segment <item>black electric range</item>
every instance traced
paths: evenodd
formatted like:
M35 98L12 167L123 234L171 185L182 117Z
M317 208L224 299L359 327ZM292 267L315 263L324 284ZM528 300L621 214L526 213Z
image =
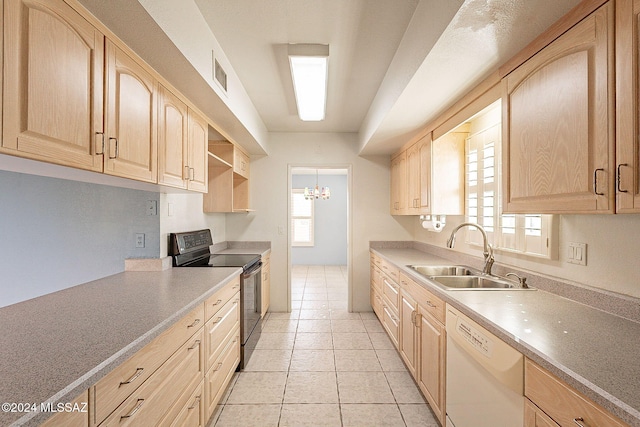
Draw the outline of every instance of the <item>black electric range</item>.
M241 357L239 369L243 369L258 341L261 329L261 272L262 264L260 255L252 254L211 254L210 247L213 243L210 229L204 229L189 232L177 233L170 233L169 253L172 257L173 267L240 267L243 271L240 277L240 310Z

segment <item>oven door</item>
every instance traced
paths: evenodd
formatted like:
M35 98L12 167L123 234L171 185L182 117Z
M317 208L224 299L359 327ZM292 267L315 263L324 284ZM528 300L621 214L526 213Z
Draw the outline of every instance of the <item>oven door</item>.
M240 368L243 369L249 359L252 352L259 338L261 328L259 324L261 319L261 278L262 262L259 262L249 270L242 273L241 278L241 337L242 341L241 350L241 359Z

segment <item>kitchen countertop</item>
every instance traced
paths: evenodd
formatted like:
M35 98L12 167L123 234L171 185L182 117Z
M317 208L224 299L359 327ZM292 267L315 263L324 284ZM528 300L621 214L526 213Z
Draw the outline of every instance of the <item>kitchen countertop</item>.
M157 272L125 272L5 307L0 308L0 347L2 351L0 361L0 403L8 402L37 404L48 402L70 402L108 373L196 307L242 271L239 267L223 268L174 268ZM38 425L50 414L0 412L0 426L17 421L16 425Z
M640 324L541 290L448 290L418 274L407 266L411 264L452 264L450 260L414 249L371 249L382 257L400 267L402 271L448 303L454 306L529 358L545 368L632 426L640 426L640 364L638 360L640 337Z

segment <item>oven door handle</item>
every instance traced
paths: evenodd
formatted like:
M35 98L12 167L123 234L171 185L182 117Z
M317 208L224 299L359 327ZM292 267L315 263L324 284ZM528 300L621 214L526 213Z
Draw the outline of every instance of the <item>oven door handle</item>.
M242 277L244 278L248 278L255 275L261 270L262 266L262 262L261 261L257 263L250 269L242 273Z

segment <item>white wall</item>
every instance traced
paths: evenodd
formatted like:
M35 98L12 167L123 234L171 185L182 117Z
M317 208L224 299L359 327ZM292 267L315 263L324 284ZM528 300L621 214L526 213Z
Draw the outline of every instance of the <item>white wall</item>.
M352 187L351 196L352 210L351 233L352 243L350 249L352 257L352 311L369 311L369 240L412 240L413 224L406 218L394 218L389 215L389 156L361 157L357 156L357 135L353 133L271 133L269 143L271 148L269 157L252 158L251 169L251 206L256 212L244 214L226 214L226 240L271 241L272 248L271 263L271 302L273 311L288 311L288 226L287 222L288 166L319 166L352 167ZM283 234L278 233L281 227Z

